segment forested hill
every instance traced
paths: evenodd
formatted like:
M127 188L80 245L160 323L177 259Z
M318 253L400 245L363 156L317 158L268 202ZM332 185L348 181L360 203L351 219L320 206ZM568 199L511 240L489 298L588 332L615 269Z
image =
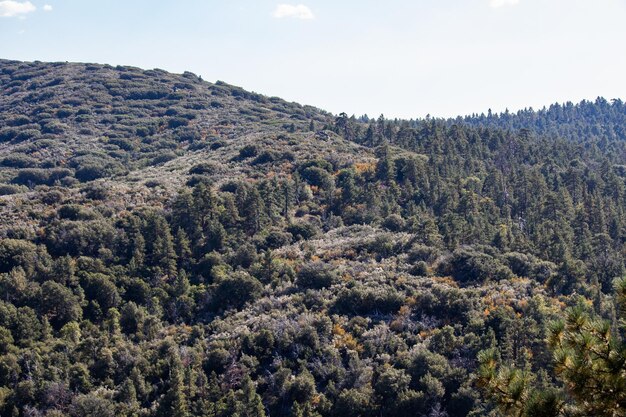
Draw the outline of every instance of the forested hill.
M487 115L483 114L449 120L453 123L461 121L468 125L520 130L525 129L540 135L567 138L576 141L594 139L601 141L626 140L626 104L620 99L607 100L599 96L594 102L586 101L575 104L569 102L562 104L554 104L539 110L526 109L513 113L508 111L498 114L492 114L490 110Z
M554 416L577 415L619 416L626 407L623 340L626 285L622 281L626 251L626 143L623 139L624 104L599 101L536 112L446 120L358 119L255 94L221 82L209 83L194 75L104 65L0 61L0 416L208 416L370 417L379 416Z

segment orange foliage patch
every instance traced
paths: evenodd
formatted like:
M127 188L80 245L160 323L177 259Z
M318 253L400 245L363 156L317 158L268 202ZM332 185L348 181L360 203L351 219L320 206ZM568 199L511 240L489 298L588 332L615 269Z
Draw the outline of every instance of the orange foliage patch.
M398 315L402 316L406 316L410 315L411 311L410 307L407 305L402 305L398 313Z
M434 281L446 284L452 287L458 288L458 284L452 277L446 276L448 277L434 277L433 279Z
M352 335L345 331L338 323L333 326L333 334L335 335L334 346L339 349L344 348L351 350L354 350L358 352L362 352L363 348L356 340Z
M423 339L427 339L425 338L429 337L432 332L428 330L423 330L421 332L420 330L419 336Z
M376 166L376 162L362 162L360 163L356 163L354 164L354 168L357 173L361 174L365 172L371 172L375 171Z

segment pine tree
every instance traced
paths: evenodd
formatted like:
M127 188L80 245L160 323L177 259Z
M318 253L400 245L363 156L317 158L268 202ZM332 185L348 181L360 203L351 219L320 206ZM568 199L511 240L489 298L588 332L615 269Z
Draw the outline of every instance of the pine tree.
M559 417L566 404L571 402L569 414L604 417L626 417L626 279L619 279L615 285L616 298L619 310L618 333L614 331L615 326L609 321L599 319L588 311L584 302L568 310L565 318L551 324L548 337L548 346L552 350L554 359L554 371L557 377L563 381L565 390L560 391L552 387L546 387L545 376L536 384L535 377L528 371L502 365L497 350L492 348L480 353L478 358L480 363L477 382L495 402L506 415Z
M282 205L281 214L288 223L290 220L290 214L292 206L292 202L294 197L294 193L293 189L289 180L285 180L281 182L281 185Z
M265 410L260 396L256 391L255 385L249 376L246 376L242 383L241 389L239 392L239 413L241 417L265 417Z
M193 258L190 241L186 233L180 226L177 230L175 238L175 250L177 255L178 261L178 267L184 270L188 270L190 269Z
M555 354L555 372L565 383L577 404L587 415L613 417L626 415L626 341L623 337L626 321L626 280L622 279L616 283L616 294L621 318L619 323L622 334L612 334L610 322L595 318L584 310L582 306L572 308L564 320L554 323L549 334L548 344Z
M62 284L69 286L73 286L77 284L76 275L76 263L70 255L66 255L55 260L53 267L52 276L54 280Z
M500 365L498 354L496 348L480 352L478 359L480 364L477 377L478 386L484 389L503 414L507 416L522 417L558 417L564 405L561 393L552 388L547 388L540 391L533 388L535 377L530 372Z
M184 373L180 359L177 353L173 352L174 347L171 347L169 354L169 365L170 367L167 392L161 400L157 412L157 417L190 417L183 379Z
M380 154L376 169L377 178L382 181L391 182L395 180L395 166L394 162L391 158L389 147L386 145L380 149L379 154Z
M264 203L258 189L255 187L251 187L247 190L238 196L240 200L239 209L240 213L242 216L245 229L249 234L255 234L261 230L263 222L263 211Z
M321 417L321 414L317 412L313 406L310 403L300 404L296 402L293 406L291 414L291 417Z
M129 229L129 238L130 252L129 269L131 273L136 274L144 268L145 258L145 240L141 228L141 220L136 216L132 216L129 221L130 222Z
M175 276L176 272L176 253L174 248L174 244L169 225L163 216L153 212L148 215L146 223L146 231L145 235L147 244L147 255L148 264L153 268L156 275L163 275L171 277Z
M186 273L184 270L180 270L177 276L173 286L173 295L178 298L187 295L189 291L190 287L190 283Z
M136 390L132 381L127 378L122 385L119 392L119 399L124 402L130 403L134 403L137 401Z

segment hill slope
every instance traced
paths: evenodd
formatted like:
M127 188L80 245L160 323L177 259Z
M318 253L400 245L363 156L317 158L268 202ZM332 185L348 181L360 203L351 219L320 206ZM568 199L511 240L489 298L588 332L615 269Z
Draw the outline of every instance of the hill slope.
M0 415L47 416L225 416L442 416L495 415L495 406L476 385L480 351L497 351L495 360L539 375L537 386L546 392L563 387L563 381L544 372L552 367L552 355L545 344L549 324L569 306L580 305L596 316L616 319L611 283L624 272L626 156L616 109L597 102L600 120L614 120L609 134L584 135L588 119L575 117L576 129L543 130L525 122L505 126L480 119L432 120L360 120L251 93L223 83L208 84L192 74L99 65L0 61L0 408ZM509 410L529 402L542 408L542 396L508 404ZM565 396L564 405L575 406L574 398Z
M81 64L55 64L0 61L0 83L4 91L0 103L0 181L14 186L4 186L0 194L19 194L26 187L58 185L70 190L80 189L80 184L102 179L96 183L110 190L109 201L123 200L120 204L132 206L146 202L156 204L166 196L177 190L189 177L189 169L198 163L212 163L212 179L265 176L271 171L281 171L280 164L292 164L296 156L306 159L317 155L341 164L363 157L366 161L370 153L320 129L333 121L329 115L319 110L248 92L221 82L210 84L189 73L174 75L161 70L144 71L136 68ZM264 163L242 163L237 158L239 150L250 143L268 160ZM25 210L22 206L18 211L4 214L18 220ZM318 147L320 139L331 146Z

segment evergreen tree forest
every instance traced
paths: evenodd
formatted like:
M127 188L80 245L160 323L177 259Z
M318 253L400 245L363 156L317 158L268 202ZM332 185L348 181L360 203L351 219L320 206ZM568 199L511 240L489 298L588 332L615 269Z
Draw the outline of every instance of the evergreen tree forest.
M546 109L442 119L397 120L339 115L250 92L222 82L208 83L195 75L108 65L0 61L0 416L15 417L181 417L584 416L626 416L626 136L626 105L618 100L555 105Z

